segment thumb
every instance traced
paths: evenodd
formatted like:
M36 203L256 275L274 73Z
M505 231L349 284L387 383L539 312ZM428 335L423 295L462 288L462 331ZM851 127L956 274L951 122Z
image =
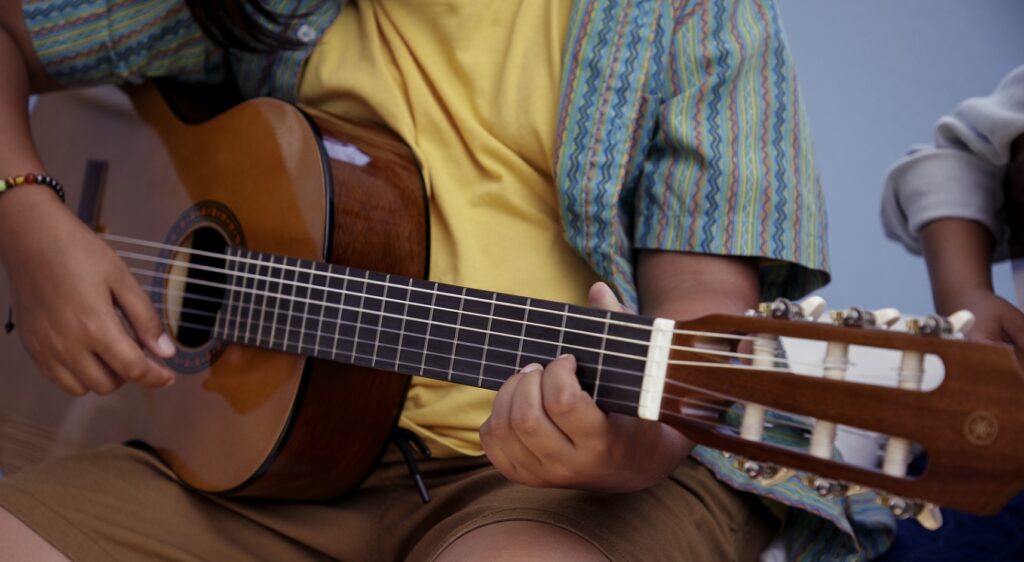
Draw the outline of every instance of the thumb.
M633 313L628 308L622 305L610 287L605 282L597 282L592 285L589 291L588 297L588 301L592 307L598 308L614 312L620 312Z
M159 357L168 358L175 354L175 347L169 335L164 332L162 322L151 301L132 276L125 271L114 288L114 297L140 342L148 349Z

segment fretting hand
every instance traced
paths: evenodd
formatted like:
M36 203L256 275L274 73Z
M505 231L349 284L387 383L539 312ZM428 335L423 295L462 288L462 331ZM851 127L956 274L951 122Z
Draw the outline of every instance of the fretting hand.
M538 364L528 365L507 381L499 391L490 417L481 428L481 440L487 455L496 468L512 481L536 487L561 487L611 492L626 492L649 487L668 475L684 458L692 446L681 434L664 424L616 414L605 414L581 387L576 376L576 360L571 356L561 356L544 367ZM617 311L624 310L607 286L599 282L590 291L591 306Z

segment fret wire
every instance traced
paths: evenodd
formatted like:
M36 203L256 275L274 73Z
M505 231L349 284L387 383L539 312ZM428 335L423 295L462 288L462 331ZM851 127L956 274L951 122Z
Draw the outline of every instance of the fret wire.
M487 317L487 327L485 330L485 336L481 358L481 363L478 377L482 383L484 377L483 372L489 348L489 344L492 322L497 294L492 292L491 297L489 313Z
M568 304L565 304L561 321L561 325L559 333L559 340L557 348L556 356L561 356L563 353L563 346L567 316L565 314L568 310Z
M239 322L241 322L243 316L250 317L252 310L252 300L255 296L255 278L251 276L253 263L249 262L245 267L245 276L240 286L242 291L249 294L244 294L239 298L238 315ZM248 341L250 337L251 326L247 324L243 341ZM249 288L249 281L253 281L253 288ZM247 253L251 256L251 251Z
M277 295L274 298L274 309L272 319L272 323L269 338L273 341L278 324L278 320L280 315L280 306L283 299L283 293L281 292L283 288L283 281L284 269L280 269L281 275L280 277L275 277L276 287L275 287ZM284 258L282 258L282 262L284 262Z
M484 316L488 319L488 329L473 328L465 325L465 329L484 333L486 337L491 333L489 328L493 314L493 305L489 315L477 315ZM613 355L629 359L646 360L646 356L633 355L611 351L605 351L609 355ZM151 271L134 268L128 268L134 273L151 276L155 274ZM705 350L696 348L692 348L693 352L715 355L722 355L714 350ZM619 338L635 345L649 345L648 341L632 340ZM362 311L366 310L362 307L345 307L349 309L357 311L360 315L360 323ZM525 338L529 341L543 343L551 343L544 340L533 338ZM587 335L593 335L586 332L574 330L567 330L563 329L563 332L581 333ZM168 278L173 278L184 279L183 277L174 275L163 275ZM531 325L547 328L556 329L555 327L536 324ZM440 325L453 328L456 327L450 324L436 323ZM562 326L565 324L566 316L562 314ZM293 298L282 295L281 298ZM554 311L543 311L546 312L558 313ZM359 293L361 299L363 293ZM426 305L416 305L419 306L428 306ZM509 321L516 322L514 319ZM592 348L587 350L594 351ZM473 314L468 311L467 314Z
M375 335L373 355L371 360L375 366L377 362L378 350L380 343L380 336L383 327L384 311L386 304L387 289L389 288L390 274L385 274L385 284L381 300L381 309L378 318L378 326Z
M297 345L300 354L305 343L306 328L309 310L309 305L311 301L311 294L310 283L305 283L306 295L302 315L303 317L300 323L300 331ZM299 276L308 272L304 271L296 273L296 280L298 283Z
M234 296L234 285L236 276L233 271L228 282L226 300L227 305L224 310L224 333L225 337L229 335L230 326L231 312Z
M256 315L256 299L260 299L259 309L262 311L266 305L266 301L268 293L266 285L266 277L260 274L261 267L268 267L267 272L269 272L269 264L263 263L256 266L256 274L264 278L257 278L253 284L253 291L255 292L253 295L251 314ZM259 331L257 328L256 335L257 341L259 341ZM261 280L263 281L262 290L260 284ZM251 337L251 335L247 333L246 337Z
M165 307L161 306L166 299L167 295L171 291L163 290L162 287L158 290L156 286L155 277L148 288L150 300L157 309L164 309ZM222 332L224 315L215 313L214 324L212 334L216 337L222 338L226 335ZM230 291L225 288L224 300L221 304L222 310L224 306L224 302L229 302L230 296ZM225 280L226 284L230 276L230 269L226 267ZM184 304L184 295L181 300Z
M408 317L408 310L411 292L407 291L403 309L399 338L398 351L396 352L395 363L395 369L398 368L401 352L406 332L406 324ZM413 284L413 279L409 277L409 282L408 287L411 288Z
M260 295L260 306L258 320L260 324L257 328L255 337L257 342L263 337L263 323L265 319L271 292L269 291L271 280L270 273L273 263L266 263L267 273L262 281L262 284L257 283L257 288L264 293Z
M252 288L254 292L251 296L250 306L248 306L247 317L247 321L248 325L246 327L245 337L246 341L251 341L251 325L253 312L256 296L255 290L257 289L257 279L253 279L253 283ZM257 264L255 275L259 276L259 264ZM246 272L248 273L251 269L247 265ZM246 287L245 283L242 287Z
M455 332L453 338L452 353L450 358L448 372L453 374L455 359L458 353L459 337L459 332L461 328L462 318L462 312L464 307L466 291L466 287L462 287L460 292L459 305L458 313L457 311ZM451 380L451 375L449 375L449 380Z
M359 293L360 305L357 312L357 318L354 332L355 336L353 339L352 354L352 362L355 363L357 342L362 323L362 316L365 302L366 286L369 279L369 273L368 269L365 273L365 278L363 281L363 290Z
M342 316L344 308L345 290L347 289L348 277L347 274L343 279L343 285L342 292L340 296L339 305L337 308L337 319L335 329L335 338L333 342L331 358L336 360L338 356L337 346L338 336L339 338L342 324Z
M296 288L297 283L292 285L291 290L291 294L287 320L285 330L285 338L287 341L291 334L291 323L293 319L295 301L299 300L296 294L297 286ZM292 270L295 275L292 280L293 282L297 280L298 270L294 269ZM285 345L289 345L292 342L288 341ZM286 261L293 258L286 258Z
M320 340L323 334L323 325L326 314L325 306L327 302L326 291L325 289L324 297L321 302L320 308L321 312L318 316L319 316L316 332L315 347L319 348ZM320 272L317 272L314 267L311 274L311 282L315 281L315 275ZM323 287L327 287L326 283ZM308 309L308 302L307 304L307 311Z
M434 308L436 301L436 292L431 295L431 302L429 309L425 335L424 336L424 352L421 359L420 368L421 374L425 369L426 360L430 342L430 334L433 318ZM451 374L449 371L449 382L451 382Z
M522 355L523 343L525 339L525 334L527 325L526 322L528 318L529 308L523 310L524 313L518 345L516 364L522 366ZM527 308L530 304L530 298L527 298Z
M714 336L727 339L752 340L756 338L749 336L740 336L735 334L704 332L681 330L674 330L674 333L707 336ZM119 251L118 255L137 259L167 263L181 263L173 261L135 253ZM647 330L652 330L652 325L613 319L608 321L614 325ZM583 314L568 312L568 306L563 314L582 319L592 320L592 317ZM429 293L437 292L437 288L427 288L413 287L416 291ZM351 273L329 273L330 277L352 277ZM487 303L488 299L467 296L466 299ZM301 269L297 266L290 266L283 264L276 267L291 269ZM347 272L353 269L332 264L327 264L333 267L339 267ZM209 254L222 257L225 255L197 251L192 253ZM523 309L526 305L514 304L508 305ZM380 281L366 280L369 283L384 284ZM231 259L241 261L248 258L232 257ZM550 312L544 309L532 309L542 312ZM640 317L634 314L626 314L630 316ZM119 237L109 236L108 238L115 239ZM144 241L138 241L139 244L144 245ZM430 283L436 287L439 283ZM635 342L640 340L625 340Z
M263 325L265 318L267 307L268 296L263 295L262 305L260 308L259 321L259 325L257 329L256 339L257 345L262 339ZM264 282L264 289L269 293L270 285L270 269L273 265L273 254L270 257L270 263L268 266L267 276Z
M608 333L609 323L604 323L603 332L601 342L601 348L598 354L598 363L595 374L594 393L594 400L597 401L600 386L600 382L604 360ZM610 317L611 312L607 310L606 316Z
M237 339L240 335L240 329L241 309L243 302L244 295L242 290L236 291L237 297L235 304L235 310L233 315L234 321L234 332ZM240 285L237 289L244 289L245 277L241 277L239 281ZM244 272L240 268L239 273L244 275ZM188 280L187 278L183 281L187 284Z

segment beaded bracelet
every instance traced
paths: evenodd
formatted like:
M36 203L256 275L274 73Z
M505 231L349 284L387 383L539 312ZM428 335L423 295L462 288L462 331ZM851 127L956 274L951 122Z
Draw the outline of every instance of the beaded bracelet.
M29 173L15 176L5 179L0 179L0 194L11 188L21 185L28 184L40 185L50 187L58 196L62 202L65 202L65 191L63 187L57 180L50 176L46 175Z

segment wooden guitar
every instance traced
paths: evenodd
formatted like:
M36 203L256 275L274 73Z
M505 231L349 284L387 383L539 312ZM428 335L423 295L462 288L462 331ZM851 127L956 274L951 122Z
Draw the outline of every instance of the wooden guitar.
M1024 486L1024 379L1009 348L971 343L952 337L959 320L928 319L908 333L886 330L887 314L853 309L832 314L830 323L810 321L820 311L780 301L747 316L714 315L688 322L632 316L426 281L427 216L421 179L410 151L390 132L305 114L278 100L251 100L197 126L181 122L152 88L98 103L83 93L41 98L32 126L49 171L69 183L70 203L116 249L151 294L179 348L170 365L182 375L175 386L152 392L128 386L111 397L71 400L43 384L14 334L0 337L2 388L0 395L0 446L35 440L38 450L21 458L23 464L93 444L133 438L145 441L187 485L209 492L291 500L330 498L352 490L376 462L400 411L410 374L496 390L518 367L568 352L576 355L582 384L604 410L667 422L697 442L727 451L752 478L771 480L788 476L778 465L814 473L807 483L823 494L857 493L856 484L887 491L894 510L914 511L918 499L982 513L995 511ZM885 463L860 467L835 456L832 444L837 425L886 435ZM875 374L889 381L882 385L846 380L847 367L862 349L891 350L892 363ZM822 360L797 374L777 353L780 337L819 342ZM815 442L812 448L765 443L760 436L766 424L786 425ZM918 382L926 365L942 364L939 387L924 391ZM907 473L907 460L919 448L928 454L925 470ZM752 353L733 352L709 342L751 340ZM10 302L5 286L0 285L0 305Z

